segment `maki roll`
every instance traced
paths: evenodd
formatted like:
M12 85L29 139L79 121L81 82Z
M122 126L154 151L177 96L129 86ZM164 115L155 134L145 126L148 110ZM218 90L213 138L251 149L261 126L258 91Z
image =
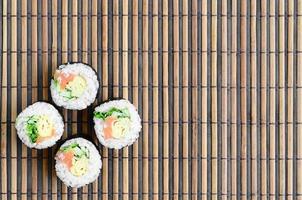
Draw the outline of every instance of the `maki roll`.
M109 148L120 149L126 146L132 145L139 136L139 133L141 129L141 120L139 115L134 105L127 100L114 100L103 104L95 108L94 115L94 123L95 123L94 127L98 138L101 144Z
M24 110L17 116L16 121L15 128L16 126L18 136L24 144L31 148L42 149L55 145L56 141L60 139L63 133L64 129L64 125L63 120L61 116L54 106L50 104L43 102L37 102L27 107L25 110Z
M51 95L53 100L56 105L61 106L67 109L81 110L86 108L93 103L96 97L99 86L96 73L92 68L87 65L80 63L76 63L72 64L68 64L59 66L55 73L50 85Z
M67 141L61 146L56 154L55 158L56 162L55 167L57 176L68 186L78 188L90 183L96 180L99 175L102 166L101 157L98 151L94 145L89 141L85 139L81 138L74 138L76 139L71 139Z

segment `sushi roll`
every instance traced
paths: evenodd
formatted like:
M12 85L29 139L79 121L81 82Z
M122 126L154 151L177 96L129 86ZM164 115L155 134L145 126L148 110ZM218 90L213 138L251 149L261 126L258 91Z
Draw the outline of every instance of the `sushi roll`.
M120 149L126 146L132 145L139 136L139 133L141 129L141 120L139 115L134 105L127 100L115 100L102 104L95 108L94 115L94 121L95 125L94 126L97 137L99 139L100 143L109 148Z
M61 137L63 133L64 129L64 125L63 120L61 116L54 106L48 103L42 102L37 102L24 109L17 117L15 126L17 130L18 137L20 138L22 142L30 148L43 149L54 145Z
M86 108L93 103L96 97L98 88L99 88L99 83L97 79L97 76L94 70L90 66L80 63L76 63L72 64L68 64L59 66L55 73L51 82L50 91L51 89L51 95L53 100L56 105L61 106L67 109L76 110L81 110Z
M57 176L68 186L78 188L90 183L96 180L99 175L102 166L101 157L98 151L94 145L89 141L85 139L81 138L74 138L76 139L71 139L67 141L61 146L56 154L55 158L56 162L55 167Z

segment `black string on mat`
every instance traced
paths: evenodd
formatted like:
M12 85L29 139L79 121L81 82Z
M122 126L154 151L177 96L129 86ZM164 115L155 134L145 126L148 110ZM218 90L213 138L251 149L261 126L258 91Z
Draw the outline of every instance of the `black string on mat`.
M169 195L170 199L173 198L174 175L174 160L172 159L174 155L174 124L171 122L174 121L174 90L171 86L168 90L169 115L169 168ZM168 2L169 7L168 8L168 15L169 13L168 22L168 31L169 35L168 44L168 51L173 50L173 40L174 42L173 31L174 28L173 23L173 17L171 17L173 13L173 2L174 1L170 0ZM174 86L174 56L172 52L171 51L168 55L169 60L168 61L168 84L172 86Z
M128 100L133 103L133 52L131 52L131 49L133 49L133 2L129 0L128 5L128 14L129 12L128 21L128 86L129 84L128 93ZM133 146L129 146L128 149L128 180L128 197L129 199L133 199L133 152Z
M148 55L148 83L149 85L153 85L153 53L151 53L153 49L153 16L152 18L153 10L153 0L150 0L148 3ZM147 197L153 199L153 186L154 182L153 175L153 161L152 159L148 161L148 181L149 179L148 186L149 186L148 190L149 196ZM153 120L153 88L149 87L148 88L148 99L149 97L148 106L148 120L154 121ZM152 125L148 125L148 145L149 157L153 157L153 144L154 146L153 137L153 130L154 130Z
M7 75L6 73L7 79L7 97L6 101L10 104L7 106L6 119L8 123L10 123L12 115L12 109L11 105L12 95L11 85L12 73L12 56L10 52L6 53L7 59L7 67L6 65L7 71ZM11 200L12 180L12 172L11 153L11 149L12 149L11 145L7 145L6 148L6 152L7 156L6 161L6 174L7 178L6 182L7 190L6 199ZM12 42L12 38L11 33L12 35L12 28L11 13L11 6L12 6L10 1L8 1L7 4L7 48L9 52L11 49ZM11 143L11 135L12 133L11 126L6 126L6 143L9 144Z
M276 64L275 71L275 120L274 118L275 124L275 198L279 200L279 193L280 195L279 186L279 182L280 184L279 177L279 149L280 145L279 136L279 86L279 64L279 53L275 53L275 66ZM276 1L275 4L275 51L278 52L279 50L279 16L278 18L279 12L279 1Z
M202 59L204 58L200 52L201 52L202 48L202 38L204 35L202 29L202 17L201 19L202 2L198 0L197 11L199 13L197 27L198 25L197 32L197 47L198 51L197 66L197 85L201 87L202 72ZM205 133L203 133L201 123L198 123L197 127L198 127L197 141L198 145L197 157L201 157L202 153L202 138ZM197 177L197 191L202 191L202 170L205 170L202 166L202 160L198 158L197 168L198 166ZM202 121L202 107L203 109L202 102L202 88L197 86L198 92L197 108L198 110L198 120ZM201 200L201 195L198 195L197 198ZM173 120L175 120L174 117Z
M31 103L32 105L32 95L33 97L32 90L32 56L30 52L27 52L27 105L28 107ZM27 198L30 199L32 198L32 150L28 148L27 151L27 158L28 156L27 163ZM27 36L31 36L32 34L32 22L30 17L28 17L27 20ZM32 12L32 8L31 1L28 1L27 4L27 14L31 14ZM27 49L32 49L32 37L28 37L27 40Z
M20 52L18 52L17 55L17 86L18 84L17 91L17 113L20 113L22 110L22 96L23 94L21 86L22 86L22 60L22 56ZM22 154L22 143L21 141L17 139L17 200L21 200L22 196L21 197L22 187L22 181L23 183L22 176L22 162L21 158ZM22 35L23 32L21 22L21 18L17 18L17 32L21 34L17 34L17 50L21 49ZM17 5L17 15L19 16L21 15L21 11L22 9L21 0L18 0ZM0 165L1 167L1 162Z
M97 37L97 73L99 81L99 88L97 98L97 104L99 104L101 103L103 98L102 94L103 92L102 88L103 83L102 76L103 56L102 42L102 38L101 37ZM98 36L102 35L103 27L102 28L102 23L103 17L101 16L102 6L102 1L98 1L97 6L97 34ZM103 176L101 174L98 178L97 183L98 186L97 191L97 197L99 200L102 199L103 189L102 190L103 183L103 179L102 181ZM102 146L99 142L98 147L102 154L104 152Z
M270 190L270 178L269 180L270 174L270 114L270 106L269 108L270 102L270 55L266 53L266 160L266 195L267 199L269 198ZM266 52L268 52L271 50L270 47L270 5L269 1L267 1L266 6L266 16L267 14L266 21Z
M124 22L122 14L123 14L123 1L121 0L119 0L118 4L119 6L118 26L119 32L121 34L118 35L119 51L119 57L118 68L119 76L118 81L119 79L119 84L118 93L120 98L122 98L124 97L123 90L123 77L124 73L123 68L123 39L127 39L123 37L124 30L123 32L123 22ZM118 193L119 191L118 197L119 199L123 199L123 165L124 159L123 155L125 150L124 149L119 151L119 159L118 164L119 168L118 179Z
M284 125L285 132L285 156L284 154L285 160L285 167L284 171L285 175L285 186L284 190L285 194L285 197L288 197L288 192L289 194L288 187L288 162L288 147L289 147L288 143L289 139L288 134L288 114L287 114L289 109L288 108L288 85L289 87L288 78L288 39L287 41L288 36L288 32L289 28L288 23L288 3L286 0L284 4L285 8L284 13L285 14L284 25L284 39L285 37L284 44L284 49L285 53L284 60L284 79L285 81L284 86L285 94L284 101L285 107L284 111L285 115L284 118L285 126Z
M236 131L237 135L236 148L236 154L237 152L236 159L236 197L237 199L241 198L242 188L242 182L241 178L242 174L241 169L241 136L242 132L241 127L241 92L239 88L241 88L241 57L237 53L236 58L236 87L237 85L236 92L236 116L237 124ZM241 1L237 1L237 6L236 4L237 9L236 14L237 12L236 22L237 22L236 26L237 26L236 30L237 46L236 44L237 51L241 51L241 17L240 19L241 11Z
M145 26L145 24L143 24L142 14L143 10L142 7L143 2L139 0L138 5L138 52L138 82L138 112L142 119L144 115L143 113L144 111L143 104L143 100L144 100L142 87L143 83L143 72L145 68L143 66L143 56L142 52L143 46L143 26ZM142 193L144 180L143 171L143 164L142 159L139 159L138 161L138 199L142 199L143 198ZM139 139L138 140L138 152L139 158L143 153L143 140L145 132L144 131L144 125L143 125L141 130Z
M43 176L43 159L41 159L43 155L43 151L38 151L37 170L37 190L38 194L37 195L37 199L40 200L42 199L43 181L44 177ZM38 94L38 101L42 101L43 99L43 64L42 55L41 51L38 51L37 58L37 68ZM42 2L38 0L37 5L38 18L37 21L37 45L38 49L42 49L42 18L38 16L42 16Z
M183 49L183 18L181 17L183 10L183 2L184 1L180 0L178 1L179 13L179 49ZM179 173L178 180L178 194L180 199L182 198L183 188L183 160L179 159L179 170L178 175ZM180 51L178 57L179 55L179 64L178 68L179 72L179 85L182 86L183 84L183 52ZM179 136L179 140L178 138L179 144L179 148L178 146L179 152L179 156L183 156L183 125L179 124L178 128ZM179 89L179 97L178 95L179 101L179 111L179 120L182 121L183 119L183 95L182 97L183 92L183 88L181 86Z
M297 143L297 123L296 125L297 119L297 109L295 108L297 105L297 73L298 75L297 66L298 62L297 61L297 52L298 36L297 19L297 14L298 4L297 0L294 0L294 17L293 44L293 49L294 53L293 58L293 107L293 156L293 198L296 199L297 197L297 150L298 152Z
M68 14L63 14L59 16L54 14L49 16L44 14L40 17L43 18L68 18ZM38 17L36 14L31 14L23 15L23 13L20 17L20 18L24 18L31 17L29 18ZM101 14L92 14L91 17L108 17L108 14L103 14L99 13ZM177 14L172 14L171 17L179 17L179 16L183 17L187 17L190 15L186 14L179 15ZM88 15L86 14L79 14L81 15L75 14L70 15L73 17L77 17L79 16L84 17L88 17ZM217 14L210 14L212 15L205 14L201 14L201 16L205 16L217 17ZM14 14L10 14L11 18L18 18L18 16ZM140 15L138 14L132 14L131 16L133 17L137 17ZM247 17L247 15L241 14L240 17L243 18ZM154 17L158 17L160 15L155 14L151 15ZM148 16L148 14L143 14L140 16L144 17ZM285 15L280 14L277 16L281 17L285 17ZM265 15L260 15L261 18L265 18L267 16ZM118 18L119 14L113 14L112 17L117 16ZM196 13L198 14L192 14L192 16L196 16L196 17L200 14ZM162 17L167 17L170 15L167 15L163 14ZM227 17L227 15L225 14L220 15L223 17ZM295 15L289 14L288 15L289 17L293 17ZM300 17L302 16L302 14L298 14L295 16ZM231 17L237 17L237 15L232 14ZM256 15L251 14L250 16L252 17L256 17ZM269 17L274 17L274 14L270 14ZM7 17L6 13L1 16L6 17ZM121 14L123 15L121 16L130 16L130 15Z
M211 82L212 72L212 68L211 64L212 60L211 53L211 48L212 42L211 40L207 40L207 157L210 158L212 157L212 138L211 140L212 134L212 129L211 125L212 119L212 96L211 87L212 83ZM207 199L211 199L212 187L212 175L211 177L212 169L212 162L209 158L209 160L207 160ZM210 37L211 33L212 25L212 21L211 17L212 11L212 2L211 0L207 0L207 37Z
M109 0L108 1L108 6L107 4L108 12L108 28L107 32L108 36L108 44L107 44L109 49L108 50L108 68L107 66L108 72L108 83L109 87L113 85L113 54L112 50L113 46L113 1ZM114 160L110 159L108 161L108 193L111 194L113 193L113 161ZM114 90L110 89L108 91L108 99L114 98L113 97L113 91ZM108 149L108 157L111 158L113 157L113 151L112 149Z

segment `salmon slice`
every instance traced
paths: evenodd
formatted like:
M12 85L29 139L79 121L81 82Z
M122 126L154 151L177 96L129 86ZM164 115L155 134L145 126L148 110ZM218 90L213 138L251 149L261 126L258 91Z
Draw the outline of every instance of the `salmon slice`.
M113 124L116 120L116 118L111 116L112 117L107 117L105 121L103 132L104 132L104 138L107 139L112 138L112 126Z
M59 71L57 71L54 76L54 78L58 80L59 84L61 89L64 90L67 84L74 79L75 75L73 74L63 73Z
M68 151L66 152L60 153L58 156L59 160L65 164L68 169L70 169L72 166L72 162L74 155L73 151Z

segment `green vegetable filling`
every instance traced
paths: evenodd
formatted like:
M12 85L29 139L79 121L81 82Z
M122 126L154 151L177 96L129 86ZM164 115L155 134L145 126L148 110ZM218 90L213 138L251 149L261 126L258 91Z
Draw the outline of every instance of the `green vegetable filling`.
M57 79L54 79L54 83L56 88L59 92L61 96L69 100L71 100L77 98L76 96L73 96L72 91L71 89L66 88L62 91L61 91L59 83Z
M129 118L130 120L130 114L128 108L120 109L113 107L112 108L105 112L99 112L95 111L94 113L94 117L98 118L99 119L105 120L106 118L110 116L114 116L118 118Z
M64 152L72 151L73 152L76 159L76 160L80 159L84 156L89 159L89 150L85 147L79 147L81 146L77 143L72 143L74 144L71 144L67 146L60 148L61 151Z
M65 89L62 90L60 86L59 81L56 79L54 79L54 84L57 91L59 91L59 94L66 99L71 100L78 98L82 95L87 86L86 83L85 79L79 76L76 76L75 78L66 85Z
M38 117L34 116L33 116L29 117L29 118L26 123L26 130L31 142L34 143L37 141L38 135L38 129L37 127Z

